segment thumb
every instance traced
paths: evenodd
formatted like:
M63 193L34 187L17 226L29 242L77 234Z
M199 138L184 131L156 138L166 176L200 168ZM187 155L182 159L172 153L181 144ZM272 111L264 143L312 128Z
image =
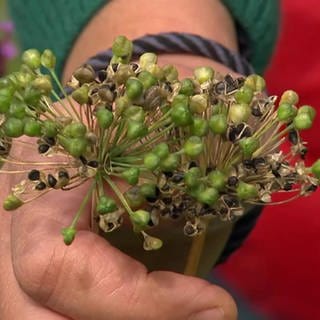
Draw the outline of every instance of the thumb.
M58 235L61 227L59 223L52 221L50 230L44 231L44 225L35 223L29 218L29 226L26 221L23 225L25 231L13 238L13 258L15 273L18 281L23 290L37 301L54 310L73 319L82 320L98 320L107 319L118 320L155 319L160 320L181 319L197 320L236 319L236 308L232 299L225 291L202 280L169 272L156 272L148 273L143 265L111 246L103 239L88 231L80 231L74 243L70 247L65 246ZM32 234L27 232L32 229Z

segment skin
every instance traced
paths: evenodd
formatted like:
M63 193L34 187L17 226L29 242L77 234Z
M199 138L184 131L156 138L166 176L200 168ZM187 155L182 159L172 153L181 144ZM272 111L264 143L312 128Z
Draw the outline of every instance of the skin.
M149 273L144 266L111 246L103 239L89 231L89 209L81 220L76 240L69 248L63 244L60 234L61 228L69 224L88 186L84 185L76 190L65 193L61 191L52 192L14 212L2 212L0 222L0 303L0 318L5 320L28 319L64 320L68 319L83 320L103 320L107 319L118 320L155 319L159 320L236 319L236 306L229 294L222 289L199 279L170 272L157 271ZM130 39L144 35L146 28L145 16L152 16L152 22L148 27L148 32L179 31L193 32L216 40L236 51L236 39L231 17L218 0L178 0L174 1L164 0L155 1L141 0L130 1L122 0L114 0L94 17L78 38L67 62L65 70L65 80L70 75L71 71L93 54L110 46L114 37L119 34L126 34ZM202 57L175 55L162 55L159 63L171 63L177 65L181 76L187 76L194 67L202 65L210 65L223 73L228 72L226 68L215 62ZM7 186L14 183L5 176L0 193L1 200L8 192ZM14 145L12 153L23 157L24 150L18 145ZM196 12L197 19L189 19ZM57 205L57 199L63 205Z

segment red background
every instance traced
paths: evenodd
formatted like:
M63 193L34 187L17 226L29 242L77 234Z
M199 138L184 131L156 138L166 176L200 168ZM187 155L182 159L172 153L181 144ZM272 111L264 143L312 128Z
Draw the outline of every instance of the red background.
M274 318L283 320L320 319L320 190L309 197L284 205L266 208L256 227L241 249L234 254L219 270L226 276L243 295L249 298L254 305ZM319 111L313 128L303 135L309 142L308 162L311 163L320 157L320 2L316 0L282 0L282 17L280 39L273 60L266 74L269 93L279 95L286 89L292 89L298 91L300 98L300 104L311 104Z

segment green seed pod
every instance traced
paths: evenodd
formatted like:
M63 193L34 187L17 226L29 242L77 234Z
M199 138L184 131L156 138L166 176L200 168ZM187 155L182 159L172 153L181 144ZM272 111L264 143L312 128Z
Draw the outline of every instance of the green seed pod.
M139 168L129 168L121 173L121 177L125 180L131 185L135 185L137 184L139 180L140 170Z
M23 205L23 201L13 194L9 194L5 199L3 203L3 208L8 211L10 211L14 210L18 208L22 205Z
M141 138L147 135L148 131L148 129L145 124L140 122L134 121L128 121L127 130L127 135L126 133L127 138L131 140L139 138Z
M299 113L293 120L293 124L295 128L295 129L299 130L303 130L311 128L313 123L312 119L309 113Z
M4 132L7 137L17 138L18 137L22 136L24 133L24 124L23 120L12 117L8 118L7 118L3 125Z
M217 189L210 187L202 191L204 192L199 192L197 195L197 200L202 203L211 206L215 204L219 197L219 193Z
M181 86L179 93L187 96L192 96L194 93L194 84L191 78L185 78L180 82Z
M320 159L319 159L315 162L314 162L311 168L312 173L319 179L320 179Z
M153 171L158 168L158 167L160 163L160 158L156 153L152 152L148 153L144 156L144 166L148 169L152 171Z
M175 96L171 104L172 107L178 104L185 104L183 105L188 106L189 102L189 97L183 94L179 94Z
M26 119L24 122L24 134L30 137L40 137L42 133L42 127L40 122L36 120L32 119Z
M136 210L138 211L134 211L130 216L130 218L134 225L135 225L138 227L143 228L147 226L149 221L150 221L150 214L148 211L144 210Z
M58 124L55 122L51 120L44 120L42 124L42 134L48 137L55 137L57 135L58 131Z
M130 106L131 104L131 102L127 96L122 96L117 98L116 98L115 102L116 110L117 114L122 114L124 110Z
M39 68L41 63L40 56L40 52L36 49L30 49L25 51L24 51L22 55L22 62L24 63L33 70Z
M199 114L201 114L207 109L208 103L208 96L205 94L199 94L195 95L190 98L190 102L189 104L191 112Z
M140 190L142 195L146 198L153 198L157 196L157 188L155 184L149 183L145 183L141 185Z
M218 134L224 134L227 130L228 124L226 115L222 114L218 114L211 116L211 118L209 120L209 127L213 133Z
M191 196L196 199L198 198L199 194L203 193L206 189L206 188L205 184L200 181L198 181L194 186L190 187L187 189L187 193Z
M247 77L245 81L244 86L250 87L253 91L260 92L262 92L265 88L266 84L264 79L260 76L255 74L252 74Z
M176 81L178 78L178 72L176 68L172 65L165 65L162 69L164 73L164 75L167 81L172 82Z
M194 168L190 168L185 174L184 177L184 181L187 187L192 188L198 185L202 176L201 171L198 167L192 167Z
M172 106L171 111L171 118L175 125L180 126L187 126L192 124L193 120L192 114L189 108L185 103L181 102L180 103L176 103Z
M77 158L84 154L85 154L88 144L87 140L83 138L71 138L65 139L67 138L62 139L64 140L62 143L61 139L62 140L59 136L59 140L62 145L67 151L70 155Z
M106 196L103 196L99 197L96 208L96 212L101 215L102 215L113 212L117 210L117 205L115 201L111 198Z
M135 186L131 188L124 193L125 198L131 208L134 209L140 208L145 202L146 200L144 196L142 194L140 190L140 187L136 186Z
M13 74L17 85L18 86L21 88L26 88L30 83L31 82L35 79L35 75L30 73L24 72L20 71L22 72L16 72Z
M252 88L247 86L243 86L236 92L234 96L237 103L242 104L242 103L246 104L250 104L252 100L253 96L254 93Z
M144 241L143 246L144 250L149 251L154 250L158 250L162 247L163 243L161 239L147 235L144 237Z
M153 74L148 71L144 71L146 70L142 71L141 71L138 76L138 80L143 84L144 89L147 89L155 85L157 85L156 84L158 80Z
M184 153L190 157L194 158L201 154L203 152L204 148L203 142L201 138L197 136L190 136L186 141L183 147Z
M129 78L126 82L126 95L127 95L129 99L134 100L138 98L142 95L143 91L143 85L141 81L136 78Z
M210 172L207 178L209 185L218 190L219 191L223 190L226 184L227 178L225 174L219 170L215 170Z
M93 68L89 65L84 65L75 70L73 73L74 78L75 78L79 81L80 85L93 82L95 78L95 72Z
M39 90L35 90L37 89L31 87L27 87L25 91L23 93L23 99L26 104L34 107L39 105L39 102L42 96L41 92Z
M9 109L12 99L14 93L14 89L11 87L0 88L0 113L2 114L6 113Z
M149 72L159 80L163 80L164 76L164 73L161 67L156 64L148 64L147 66L146 64L145 70Z
M73 122L69 124L65 126L65 127L63 130L63 135L67 136L65 137L76 138L83 138L85 135L87 131L87 127L81 122Z
M280 99L279 105L281 105L283 103L287 103L292 105L296 105L297 104L299 100L299 96L298 95L295 91L291 90L286 90L282 95Z
M283 103L281 104L280 104L277 110L277 116L278 120L287 123L291 122L297 114L297 109L292 105L287 103Z
M160 165L161 168L163 172L171 172L177 169L180 163L180 156L176 154L172 153L165 158L161 160Z
M161 159L167 158L166 157L170 154L169 147L166 143L162 142L154 147L153 152L154 153Z
M306 105L302 105L304 106L299 107L298 111L298 115L303 113L307 113L310 117L312 121L313 121L316 115L316 111L312 106Z
M41 55L40 59L41 63L42 66L48 69L52 69L51 70L55 68L56 60L56 58L52 51L48 49L45 49Z
M139 122L144 122L145 118L145 113L142 107L133 105L133 106L128 107L124 112L124 116L129 120Z
M251 113L251 111L249 105L245 103L240 103L242 104L232 104L229 109L229 114L230 120L236 124L238 124L242 122L247 122Z
M133 45L131 41L129 40L124 36L118 36L114 41L112 47L112 52L114 56L120 57L125 60L123 61L125 62L129 62L131 58L133 47Z
M71 245L75 238L76 233L76 229L72 227L66 227L68 228L63 228L61 231L61 233L63 237L64 243L67 245Z
M89 87L86 85L82 85L82 86L73 91L71 95L74 100L81 105L87 103L89 99Z
M214 76L214 70L210 67L198 67L194 69L194 75L197 81L201 84L212 79Z
M24 119L26 115L26 113L27 105L22 101L18 100L14 100L11 104L8 111L7 116L12 117L19 119Z
M142 69L144 69L149 65L153 65L157 63L157 56L156 54L147 52L147 53L142 54L139 59L139 63Z
M245 158L250 158L257 149L259 148L260 144L258 139L253 137L246 137L248 138L244 138L239 141L239 145Z
M104 108L101 108L96 111L96 116L99 127L104 130L110 127L114 119L113 113L109 110Z
M135 76L135 74L129 64L120 64L114 76L114 78L115 82L119 85L125 84L128 79Z
M37 90L43 94L48 95L50 94L53 88L52 85L50 77L45 75L46 76L38 76L33 80L31 84L33 88Z
M196 136L201 137L206 136L209 130L209 126L208 121L202 118L198 117L197 117L193 119L193 123L190 128L190 131L193 136Z
M242 181L239 181L239 183L236 189L236 192L239 199L243 200L247 200L256 198L258 195L258 191L255 185L249 184Z

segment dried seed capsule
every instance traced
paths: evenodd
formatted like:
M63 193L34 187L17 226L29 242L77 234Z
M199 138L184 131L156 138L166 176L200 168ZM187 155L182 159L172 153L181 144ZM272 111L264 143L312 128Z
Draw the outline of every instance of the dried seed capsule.
M259 105L255 105L252 107L251 114L256 117L261 117L263 114Z
M35 169L31 170L28 174L28 179L32 181L36 181L40 179L40 171Z
M38 148L38 152L41 154L46 153L50 148L51 147L47 144L43 143L39 145Z
M184 179L184 172L177 172L176 174L175 172L170 180L172 182L176 184L181 183Z
M190 236L190 237L194 236L198 234L198 230L196 225L193 224L189 221L187 221L184 227L184 233L186 236Z
M46 184L42 181L40 181L35 187L36 190L41 191L45 189L46 188Z
M155 237L151 237L151 236L145 234L144 237L144 241L143 246L144 250L148 251L153 250L158 250L162 247L163 243L161 239Z
M228 176L227 182L228 186L233 187L238 185L239 179L235 176L230 176L229 178Z

